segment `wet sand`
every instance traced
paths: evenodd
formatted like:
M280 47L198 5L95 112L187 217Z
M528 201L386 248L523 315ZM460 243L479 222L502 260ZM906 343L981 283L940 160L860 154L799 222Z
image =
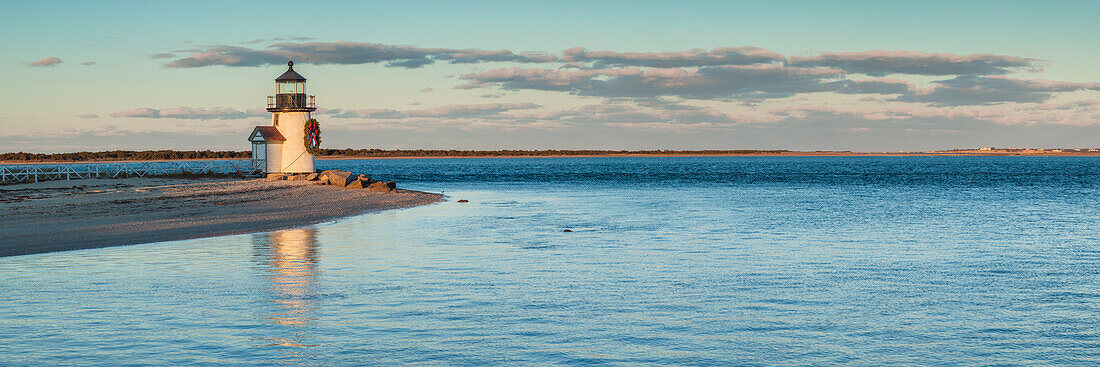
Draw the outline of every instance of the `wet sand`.
M306 181L271 181L246 179L125 178L60 181L0 186L0 256L7 256L178 240L268 231L304 226L371 212L430 204L442 201L442 195L400 189L394 194L316 185Z

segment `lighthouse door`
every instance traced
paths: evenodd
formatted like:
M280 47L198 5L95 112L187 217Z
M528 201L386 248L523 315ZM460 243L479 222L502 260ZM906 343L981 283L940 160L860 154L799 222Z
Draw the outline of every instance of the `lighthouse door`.
M266 167L266 144L259 142L253 142L252 147L252 166L253 170L260 171L264 171Z

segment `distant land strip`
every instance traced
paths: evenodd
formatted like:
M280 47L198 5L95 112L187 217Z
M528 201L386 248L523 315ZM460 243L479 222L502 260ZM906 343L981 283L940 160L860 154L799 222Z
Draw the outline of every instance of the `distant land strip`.
M934 155L957 156L984 155L1045 155L1068 156L1100 156L1100 149L991 148L923 151L890 151L869 152L837 151L750 150L746 149L730 150L444 150L422 149L409 150L357 149L323 149L318 159L395 158L443 158L452 157L467 158L490 157L589 157L612 156L925 156ZM56 153L32 153L20 152L0 153L0 162L8 163L71 162L157 161L162 160L192 160L251 159L251 151L210 151L147 150L141 151L115 150L113 151Z

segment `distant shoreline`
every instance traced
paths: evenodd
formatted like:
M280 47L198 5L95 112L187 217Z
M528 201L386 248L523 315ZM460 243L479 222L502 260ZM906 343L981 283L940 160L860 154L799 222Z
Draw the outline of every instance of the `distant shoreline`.
M328 161L351 160L417 159L494 158L599 158L614 157L618 158L641 157L930 157L934 156L953 157L984 156L1022 156L1045 157L1100 157L1100 151L1069 151L1029 150L995 150L991 151L969 150L894 152L807 151L762 151L739 153L725 153L693 152L687 151L664 153L612 153L590 154L497 154L474 152L464 152L464 154L444 155L379 155L357 156L329 155L317 156L316 160ZM69 160L0 160L0 165L51 164L108 163L182 161L210 161L250 159L248 158L197 158L195 159L117 159Z

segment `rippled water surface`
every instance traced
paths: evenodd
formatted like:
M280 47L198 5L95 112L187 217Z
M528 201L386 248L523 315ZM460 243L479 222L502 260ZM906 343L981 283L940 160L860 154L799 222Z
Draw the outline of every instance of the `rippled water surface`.
M874 158L867 157L773 158L616 158L376 160L319 162L321 167L350 169L397 180L405 187L448 194L451 200L437 205L366 215L306 228L269 233L3 258L0 264L0 364L11 365L271 365L426 364L430 365L541 364L807 365L1014 364L1097 365L1100 356L1100 160L1087 158Z

